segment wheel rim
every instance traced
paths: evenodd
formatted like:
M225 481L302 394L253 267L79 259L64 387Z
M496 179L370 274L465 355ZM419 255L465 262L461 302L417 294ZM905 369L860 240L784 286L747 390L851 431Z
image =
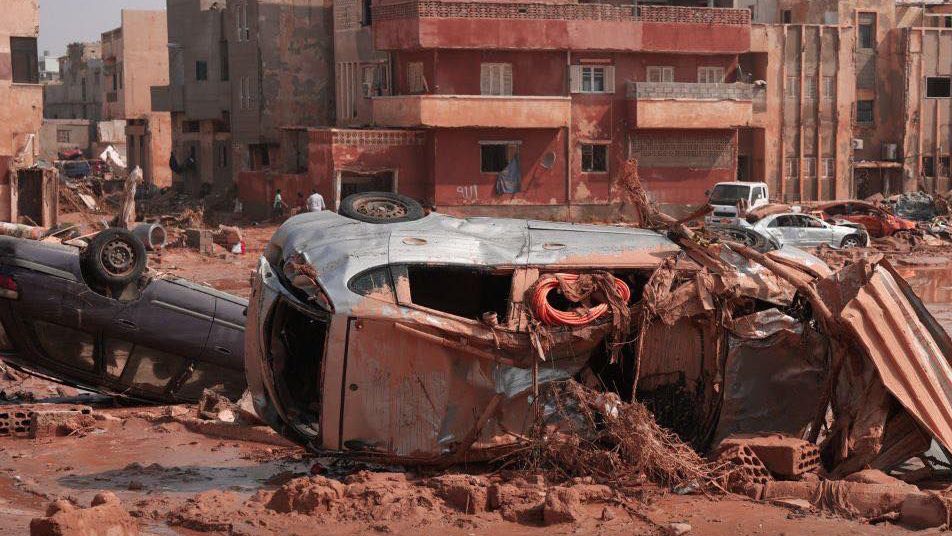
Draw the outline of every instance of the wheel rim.
M134 270L135 262L135 252L133 248L127 241L120 239L115 239L106 243L102 250L101 258L102 264L106 271L115 276L125 276L130 274Z
M854 239L853 238L849 238L844 241L844 248L853 248L858 246L858 242Z
M406 217L408 212L407 207L402 203L391 199L379 197L371 197L359 200L354 205L354 210L358 213L368 217L379 219L394 219Z

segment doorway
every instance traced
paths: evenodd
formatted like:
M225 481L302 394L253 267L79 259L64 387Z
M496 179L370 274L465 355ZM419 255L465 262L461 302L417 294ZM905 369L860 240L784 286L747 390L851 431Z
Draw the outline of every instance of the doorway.
M43 187L44 175L42 170L36 169L29 169L17 171L17 212L19 221L29 225L43 225Z
M371 192L396 192L396 176L394 170L387 170L376 172L344 171L338 171L338 186L337 207L339 207L342 200L351 195L360 193Z

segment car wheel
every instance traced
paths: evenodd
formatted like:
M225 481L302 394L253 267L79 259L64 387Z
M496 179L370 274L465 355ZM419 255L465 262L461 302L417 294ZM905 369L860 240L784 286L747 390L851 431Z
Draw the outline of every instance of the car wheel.
M101 283L112 285L122 285L127 284L139 278L145 269L146 263L146 253L144 245L137 237L127 230L115 228L109 228L96 235L82 252L81 261L86 274Z
M859 237L855 236L856 235L852 235L844 238L841 244L841 249L849 249L859 247L861 245Z
M350 195L341 202L340 214L359 221L379 224L405 222L419 220L425 216L422 205L413 199L399 194L388 192L369 192Z

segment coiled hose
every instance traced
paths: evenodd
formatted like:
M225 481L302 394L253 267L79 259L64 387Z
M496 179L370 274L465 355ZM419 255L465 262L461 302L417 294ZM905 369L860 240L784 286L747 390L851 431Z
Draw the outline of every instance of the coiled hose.
M540 281L535 288L532 301L535 314L538 320L544 324L549 325L584 326L598 319L609 311L609 303L602 303L590 308L582 314L576 311L564 311L557 309L550 304L547 298L550 292L560 286L560 279L570 283L576 282L580 276L576 274L555 274L556 277L548 277ZM620 279L613 277L615 287L623 301L627 303L631 296L630 289L626 283Z

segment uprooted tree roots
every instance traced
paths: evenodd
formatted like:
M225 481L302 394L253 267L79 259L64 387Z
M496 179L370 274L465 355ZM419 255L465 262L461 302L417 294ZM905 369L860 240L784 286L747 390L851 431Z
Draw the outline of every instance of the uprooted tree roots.
M693 490L705 493L725 492L724 484L734 469L730 464L706 462L703 458L674 434L658 425L650 412L638 402L625 403L616 394L594 391L573 381L543 385L538 402L541 406L540 424L525 448L511 454L509 461L521 464L528 470L545 472L561 478L590 477L596 481L617 488L637 487L647 481L667 488Z

